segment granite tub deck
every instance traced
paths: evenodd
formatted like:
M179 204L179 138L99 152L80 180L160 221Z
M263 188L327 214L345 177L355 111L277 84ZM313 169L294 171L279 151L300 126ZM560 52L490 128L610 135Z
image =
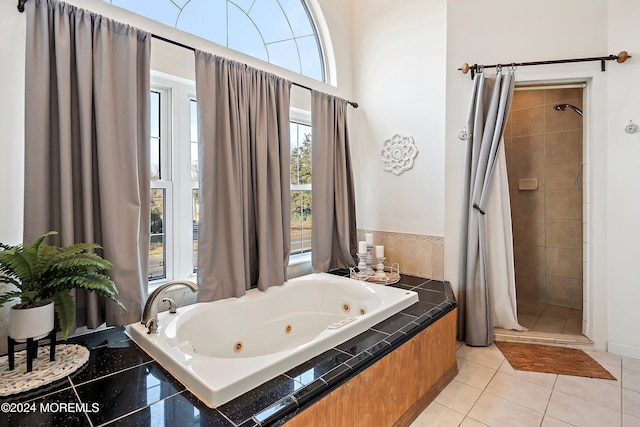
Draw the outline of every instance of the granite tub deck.
M449 283L405 275L393 286L418 292L420 301L352 339L335 347L215 409L208 408L130 339L122 327L71 338L67 342L83 344L91 350L89 362L79 371L64 379L27 393L1 398L0 402L34 403L38 409L41 403L72 403L80 411L16 413L0 413L0 425L19 426L103 426L248 426L281 425L296 426L315 421L319 425L338 425L358 419L360 425L408 425L458 371L455 365L455 300ZM403 395L401 404L409 408L397 419L382 420L370 419L374 405L370 407L353 392L381 381L384 391L365 390L362 394L397 407L396 398L390 398L389 388L383 375L429 371L431 364L442 365L438 372L416 382L416 389L409 388L409 396ZM350 412L335 405L336 400L350 405ZM343 270L335 274L348 275Z

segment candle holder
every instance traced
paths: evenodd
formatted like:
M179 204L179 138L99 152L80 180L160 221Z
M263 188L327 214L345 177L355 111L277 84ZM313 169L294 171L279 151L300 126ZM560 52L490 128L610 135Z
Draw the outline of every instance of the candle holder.
M358 253L357 255L359 259L358 268L359 272L364 273L366 273L367 267L366 261L367 257L367 253L365 252L363 253Z
M368 243L367 247L366 260L366 269L365 273L369 275L375 274L374 273L373 267L374 261L374 254L373 256L374 245L369 245Z
M375 275L377 277L386 277L386 274L384 270L384 263L385 257L384 257L377 258L376 272Z

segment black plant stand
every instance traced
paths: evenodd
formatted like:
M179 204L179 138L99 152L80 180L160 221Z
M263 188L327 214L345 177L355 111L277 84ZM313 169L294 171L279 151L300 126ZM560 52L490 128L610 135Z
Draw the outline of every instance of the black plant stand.
M33 367L33 359L37 359L38 347L38 340L34 340L33 338L27 338L26 343L27 373L31 372ZM21 343L8 336L8 350L9 370L13 370L15 363L15 345ZM50 361L55 361L55 341L56 337L55 328L44 338L49 338L50 342L49 346L50 348Z

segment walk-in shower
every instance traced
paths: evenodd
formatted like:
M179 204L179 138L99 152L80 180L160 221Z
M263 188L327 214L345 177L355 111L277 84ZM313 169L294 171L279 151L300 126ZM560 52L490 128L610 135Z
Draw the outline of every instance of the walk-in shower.
M533 331L578 336L582 334L583 318L583 192L581 185L583 154L583 87L565 86L540 86L533 88L519 88L515 91L505 137L508 177L510 193L518 314L520 324Z

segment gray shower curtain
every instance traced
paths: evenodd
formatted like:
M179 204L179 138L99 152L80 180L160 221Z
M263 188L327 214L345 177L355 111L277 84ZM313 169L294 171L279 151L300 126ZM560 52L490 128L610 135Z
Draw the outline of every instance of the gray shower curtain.
M498 72L493 82L482 73L475 75L467 128L471 135L467 145L465 179L465 200L461 254L460 284L458 298L458 339L472 346L487 346L493 343L493 309L491 305L490 286L487 270L487 230L486 213L489 191L511 103L515 81L513 72L504 73Z
M244 295L246 289L257 286L261 291L285 281L290 249L290 220L289 121L290 82L279 77L212 54L195 50L199 137L200 205L198 267L199 301L207 301Z
M357 236L354 189L347 126L347 101L331 95L312 90L312 135L313 139L312 168L312 196L313 210L312 233L312 265L315 272L326 272L334 268L347 268L355 265L354 258L357 251Z
M76 325L94 328L105 322L109 325L122 325L139 321L147 290L147 270L149 251L150 180L149 167L149 68L150 38L148 34L131 27L54 0L30 0L27 4L25 119L25 198L24 241L29 244L46 231L58 230L57 243L68 245L78 242L96 243L103 246L103 256L114 264L110 273L120 292L118 296L128 309L125 313L114 304L80 290L76 291Z

